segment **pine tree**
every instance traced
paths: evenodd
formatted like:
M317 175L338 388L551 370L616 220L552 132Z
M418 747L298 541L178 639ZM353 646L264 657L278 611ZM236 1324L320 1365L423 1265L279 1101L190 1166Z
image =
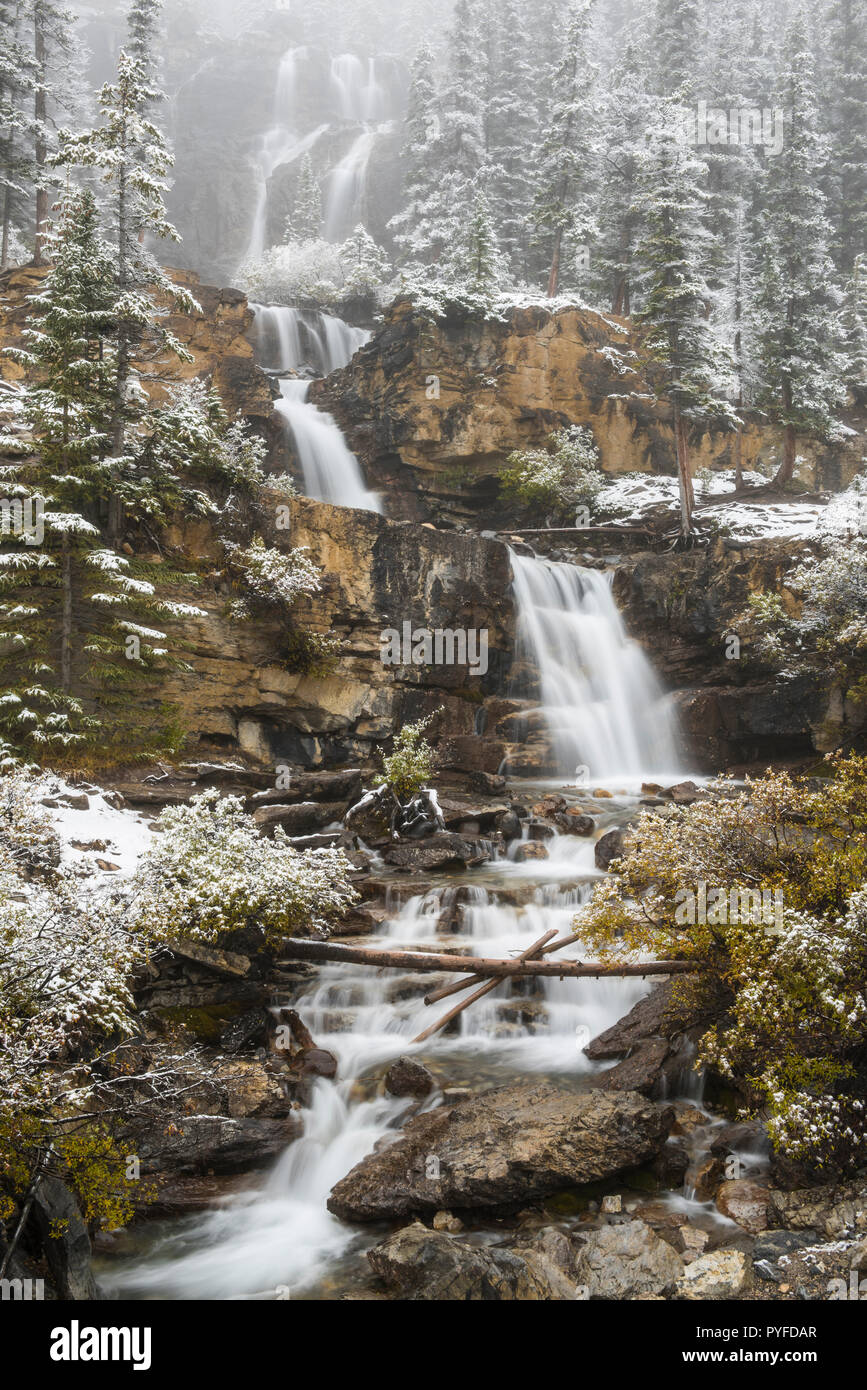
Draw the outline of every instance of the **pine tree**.
M689 84L695 82L699 75L702 47L702 8L700 0L657 0L655 32L653 45L654 63L659 74L659 90L664 96L679 93Z
M152 584L129 573L131 562L104 548L96 521L105 487L114 397L114 364L105 339L114 324L113 255L99 235L96 205L92 193L73 191L62 198L56 223L45 235L52 264L40 291L32 297L24 348L8 351L28 371L22 411L34 434L36 453L5 472L19 496L42 503L44 536L18 534L0 556L0 613L7 685L0 696L0 725L11 744L57 758L94 739L104 740L108 734L91 706L96 695L110 705L112 690L123 688L163 652L155 644L166 636L140 624L149 615L169 616L192 610L158 601Z
M452 244L459 228L472 213L477 187L486 180L485 92L487 84L486 55L482 39L481 14L484 0L456 0L449 37L447 73L439 101L439 133L436 146L438 184L431 211L445 245Z
M687 420L712 413L721 386L719 349L711 333L707 310L711 297L700 270L708 239L704 224L706 169L683 139L685 109L670 101L663 104L657 123L649 131L648 149L642 167L639 203L645 230L637 255L643 275L644 305L635 318L645 329L643 347L648 360L662 368L668 397L671 402L681 505L681 535L686 540L693 532L694 491L690 471Z
M149 343L183 358L190 356L161 321L165 311L156 305L156 295L188 313L200 308L188 291L175 284L144 245L145 235L179 242L178 233L167 217L164 202L165 178L173 162L161 132L143 112L161 96L146 84L142 63L121 50L116 83L105 84L98 96L103 125L78 135L61 131L62 145L58 160L69 167L100 168L108 191L108 207L115 250L114 299L116 371L112 434L112 453L119 482L128 461L125 454L128 427L142 414L142 394L133 389L134 357L142 355ZM110 497L109 537L118 539L122 522L119 486Z
M404 170L402 207L389 224L402 263L428 264L440 254L446 238L438 219L439 211L438 199L440 180L439 158L441 130L438 98L434 76L434 59L430 47L425 43L419 49L413 64L405 125L405 140L401 158Z
M632 310L635 247L639 228L639 217L637 207L638 175L646 133L651 117L651 100L647 94L647 76L640 52L629 43L613 76L603 107L603 155L599 215L600 237L593 267L593 278L601 296L615 314L629 316Z
M339 249L339 257L345 276L344 291L347 296L371 297L378 298L393 273L386 253L360 223Z
M826 161L826 143L819 130L813 59L808 45L804 18L798 15L788 31L779 105L790 114L782 152L769 161L766 191L767 206L762 216L761 281L754 313L762 387L757 400L784 429L784 450L775 481L779 487L792 480L795 468L797 435L804 431L826 434L832 427L834 409L842 402L842 360L835 346L839 301L829 249L831 230L819 178Z
M287 241L297 241L314 240L320 237L322 222L322 195L320 183L314 171L310 155L306 154L300 163L293 212L286 218L285 235Z
M855 407L860 410L867 406L867 263L864 256L857 256L851 275L845 286L840 320L842 352L845 360L844 381L850 392Z
M511 260L515 272L523 279L529 279L528 213L533 197L533 156L539 139L538 112L532 99L534 75L531 63L531 47L522 0L504 0L499 7L499 25L490 32L499 34L499 42L491 58L487 129L487 156L490 170L488 187L491 210L501 246Z
M28 204L34 179L33 108L37 77L36 63L26 38L25 23L26 16L16 0L0 0L0 133L0 217L2 224L0 235L0 272L8 267L16 215L23 221L23 210Z
M476 196L472 214L449 259L447 266L448 283L455 299L472 311L485 315L491 312L508 278L507 266L497 241L487 197L482 190Z
M837 264L844 278L851 274L856 258L864 253L867 242L867 0L833 0L827 15L827 56L822 107L828 116L827 129L829 137L828 212L834 231L832 249Z
M548 295L553 298L558 292L566 243L583 246L592 241L596 231L593 207L598 146L598 125L596 107L597 70L589 58L590 31L595 0L574 0L569 12L563 39L562 55L553 79L545 133L539 155L534 217L537 237L549 247Z
M156 53L159 25L163 7L163 0L131 0L127 14L127 50L130 56L138 61L141 66L145 85L150 88L155 88L158 82L159 66Z

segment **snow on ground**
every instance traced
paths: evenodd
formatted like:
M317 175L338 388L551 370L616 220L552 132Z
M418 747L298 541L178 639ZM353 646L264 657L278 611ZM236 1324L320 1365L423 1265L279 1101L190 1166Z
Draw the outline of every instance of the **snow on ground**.
M798 540L845 538L867 533L867 490L861 491L858 481L847 492L834 495L828 503L811 501L725 500L734 490L734 472L727 470L694 481L698 510L697 520L717 526L734 538L789 538ZM675 510L679 507L678 483L676 478L631 473L609 482L596 500L596 521L611 515L625 524L638 524L647 521L653 509L665 507ZM746 486L761 487L769 480L757 472L744 472Z
M72 785L59 777L46 774L39 787L40 801L49 813L51 822L61 842L62 864L86 876L107 881L128 878L133 874L139 859L153 841L149 823L139 813L129 808L112 805L113 794L93 785Z

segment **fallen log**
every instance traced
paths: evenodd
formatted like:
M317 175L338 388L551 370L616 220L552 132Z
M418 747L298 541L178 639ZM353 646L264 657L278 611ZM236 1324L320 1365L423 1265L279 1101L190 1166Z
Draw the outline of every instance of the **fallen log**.
M449 985L441 987L425 996L424 1001L425 1005L429 1006L444 999L480 983L484 977L480 975L473 975ZM582 933L574 933L557 941L552 942L538 951L532 949L527 953L522 953L517 959L526 959L534 955L544 956L559 950L570 944L574 944L582 938Z
M587 963L572 961L529 961L479 958L466 956L409 951L392 951L351 946L326 940L298 939L283 939L284 958L279 964L294 960L325 961L401 969L415 973L470 972L485 978L523 976L541 976L557 978L620 977L642 978L647 976L694 973L696 968L690 961L658 961L636 964Z
M503 982L499 979L495 978L488 981L468 997L456 1005L436 1022L412 1040L414 1044L420 1043L441 1030L450 1022L474 1002L491 992ZM540 953L542 949L556 934L556 928L546 933L517 957L517 961L525 961Z

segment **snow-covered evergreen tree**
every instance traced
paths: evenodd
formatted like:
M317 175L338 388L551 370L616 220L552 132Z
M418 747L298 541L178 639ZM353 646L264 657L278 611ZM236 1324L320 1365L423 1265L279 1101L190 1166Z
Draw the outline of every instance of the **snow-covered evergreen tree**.
M867 252L867 75L867 0L831 0L826 17L826 60L823 81L823 108L829 140L828 177L829 215L833 228L832 251L841 273L847 277L852 271L856 258Z
M116 369L111 452L119 479L126 465L127 429L142 412L142 392L134 388L134 358L153 347L184 357L186 352L163 323L166 309L157 305L157 298L189 313L199 308L191 293L173 281L143 242L146 236L178 242L179 235L167 216L164 199L172 157L158 128L144 113L161 95L147 84L143 62L120 51L116 83L106 83L99 95L102 125L78 135L62 131L62 147L57 160L69 167L95 168L102 171L115 250L114 299ZM109 523L110 538L118 538L122 518L115 491Z
M837 325L840 297L834 283L834 269L829 252L831 230L819 177L827 159L826 144L819 127L814 65L803 16L797 15L788 32L778 104L789 114L783 151L768 162L766 190L767 205L762 215L761 272L757 299L752 311L761 385L757 401L784 430L784 450L775 481L782 486L791 480L795 471L797 434L805 432L827 434L833 427L834 413L845 395L842 379L844 366L840 352Z
M287 241L298 241L315 240L320 236L322 225L322 191L309 154L305 154L300 162L294 204L291 212L286 220L285 235Z
M343 288L346 297L372 298L378 300L392 276L391 265L385 252L367 231L363 224L359 224L340 248L338 252L345 278Z
M389 224L402 263L428 264L441 254L447 236L440 222L439 188L440 178L439 162L441 131L438 96L434 75L434 58L430 46L425 42L418 51L413 64L405 125L405 138L402 157L404 171L402 207Z
M471 216L447 261L446 278L451 296L470 310L485 315L491 312L508 279L508 267L498 243L487 198L483 191L478 191Z
M721 375L721 353L711 330L707 312L711 296L700 269L709 237L704 226L706 168L684 139L684 108L666 100L649 135L648 148L642 164L639 202L645 230L636 255L642 274L643 308L636 318L644 328L643 348L649 362L662 368L666 397L671 401L681 505L681 534L686 539L693 531L694 493L689 461L688 421L722 409L715 401L728 384Z
M487 133L487 155L489 166L488 193L492 215L501 247L510 258L515 275L528 281L531 273L529 255L529 213L533 197L534 159L539 137L538 111L533 98L532 52L525 5L519 0L503 0L498 7L498 25L491 30L498 38L490 63Z
M687 84L695 82L699 75L702 47L702 0L657 0L655 29L653 41L653 62L658 75L658 89L662 94L672 95L683 91Z
M845 286L840 320L842 352L845 360L844 381L852 396L853 402L860 409L867 405L867 258L858 255L855 260L851 275Z
M599 237L592 267L594 284L602 300L615 314L629 316L632 310L633 286L633 266L639 221L637 205L638 173L651 113L652 99L648 96L647 72L640 52L628 43L616 71L612 73L602 112L603 150L599 216Z
M31 49L22 6L13 0L0 0L0 219L2 223L0 234L0 271L7 269L16 223L23 225L34 179L33 106L37 74L36 61Z
M590 36L595 0L574 0L567 15L560 60L553 75L544 133L538 159L534 216L537 239L548 249L548 296L557 296L567 254L591 245L596 235L595 203L599 136L597 109L597 69L590 59Z

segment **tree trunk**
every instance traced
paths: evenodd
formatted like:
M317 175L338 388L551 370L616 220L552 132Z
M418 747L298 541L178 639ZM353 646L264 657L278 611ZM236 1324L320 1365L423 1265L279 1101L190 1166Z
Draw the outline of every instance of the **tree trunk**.
M796 435L794 425L789 423L785 426L784 437L784 445L782 461L773 481L775 486L782 487L789 483L793 478L796 460Z
M688 445L685 422L678 404L674 405L674 428L681 510L681 534L688 537L693 531L693 515L695 504L694 493L690 471Z
M47 115L46 88L47 67L44 22L44 16L41 3L34 5L34 47L36 66L34 109L35 133L36 199L34 264L44 265L44 253L45 227L49 211L49 196L44 184L47 150L45 131Z
M304 939L284 939L282 946L282 960L335 961L397 968L409 973L471 972L486 978L506 978L514 976L540 976L556 978L634 978L695 972L696 966L690 961L651 962L636 964L587 963L568 960L561 961L478 958L426 952L370 949L346 945L328 940Z
M559 286L562 240L562 229L558 229L555 235L554 247L547 294L550 299L556 297Z
M72 638L73 616L72 566L71 542L68 532L64 532L62 540L62 607L61 630L61 687L66 694L71 693L72 677Z

